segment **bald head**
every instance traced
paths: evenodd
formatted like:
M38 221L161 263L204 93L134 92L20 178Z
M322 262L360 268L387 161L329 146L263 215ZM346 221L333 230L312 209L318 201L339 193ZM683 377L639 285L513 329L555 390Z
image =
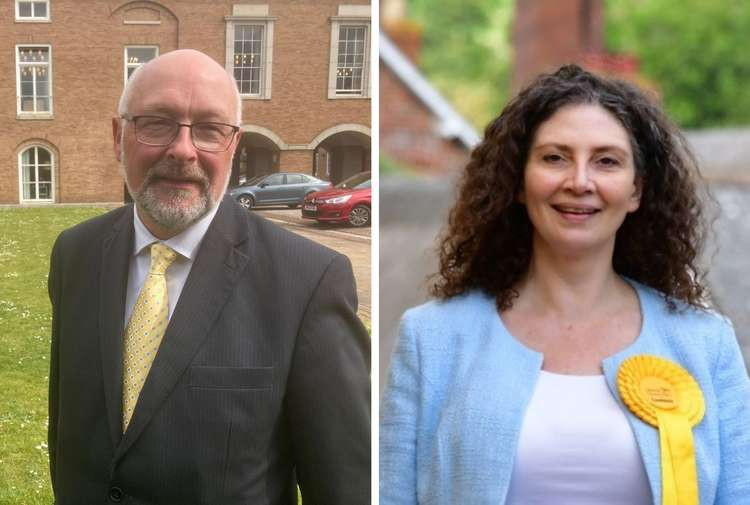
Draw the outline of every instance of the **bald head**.
M241 123L241 100L235 79L231 76L213 59L204 53L190 49L181 49L166 53L137 68L127 82L119 101L118 110L118 115L134 113L130 109L132 104L151 92L154 86L168 83L172 84L177 79L183 82L186 88L197 81L214 87L217 94L230 96L233 101L233 122L238 125Z

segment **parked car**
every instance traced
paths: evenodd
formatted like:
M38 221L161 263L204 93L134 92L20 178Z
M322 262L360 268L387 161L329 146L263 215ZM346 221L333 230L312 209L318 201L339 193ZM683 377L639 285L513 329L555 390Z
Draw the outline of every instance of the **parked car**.
M346 222L357 227L369 225L371 217L371 175L369 171L359 173L343 181L330 189L310 194L304 200L302 207L302 217L316 220L320 222Z
M313 192L326 189L331 187L331 183L303 173L281 172L254 177L243 184L229 191L230 196L236 200L244 207L248 209L258 206L267 205L286 205L291 208L295 208L301 205L305 196Z

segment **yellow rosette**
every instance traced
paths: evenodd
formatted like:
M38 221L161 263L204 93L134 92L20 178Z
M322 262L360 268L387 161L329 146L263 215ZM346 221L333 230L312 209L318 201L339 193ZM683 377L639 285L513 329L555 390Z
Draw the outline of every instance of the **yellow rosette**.
M659 429L662 477L662 505L699 505L699 499L692 427L700 422L706 410L702 392L694 379L684 368L666 359L648 355L637 355L625 360L618 371L617 380L619 392L627 407L642 420Z

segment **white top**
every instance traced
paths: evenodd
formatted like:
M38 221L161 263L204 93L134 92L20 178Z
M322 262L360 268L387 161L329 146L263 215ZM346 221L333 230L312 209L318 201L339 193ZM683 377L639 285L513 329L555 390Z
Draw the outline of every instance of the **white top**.
M603 375L587 376L562 375L542 371L526 411L519 437L506 505L649 505L653 503L649 483L632 430L625 415L610 392Z
M162 241L153 236L140 219L134 206L134 248L130 259L124 325L127 325L139 293L149 271L150 263L150 244L157 242L161 242L177 252L178 256L166 271L169 314L170 319L194 261L203 238L218 209L218 203L204 216L181 233L167 240Z

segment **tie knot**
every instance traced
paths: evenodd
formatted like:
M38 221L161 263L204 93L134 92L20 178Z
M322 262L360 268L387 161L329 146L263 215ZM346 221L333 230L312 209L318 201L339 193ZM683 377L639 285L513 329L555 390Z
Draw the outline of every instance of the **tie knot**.
M151 257L150 274L164 275L168 267L177 257L177 253L169 247L161 243L155 243L151 245Z

